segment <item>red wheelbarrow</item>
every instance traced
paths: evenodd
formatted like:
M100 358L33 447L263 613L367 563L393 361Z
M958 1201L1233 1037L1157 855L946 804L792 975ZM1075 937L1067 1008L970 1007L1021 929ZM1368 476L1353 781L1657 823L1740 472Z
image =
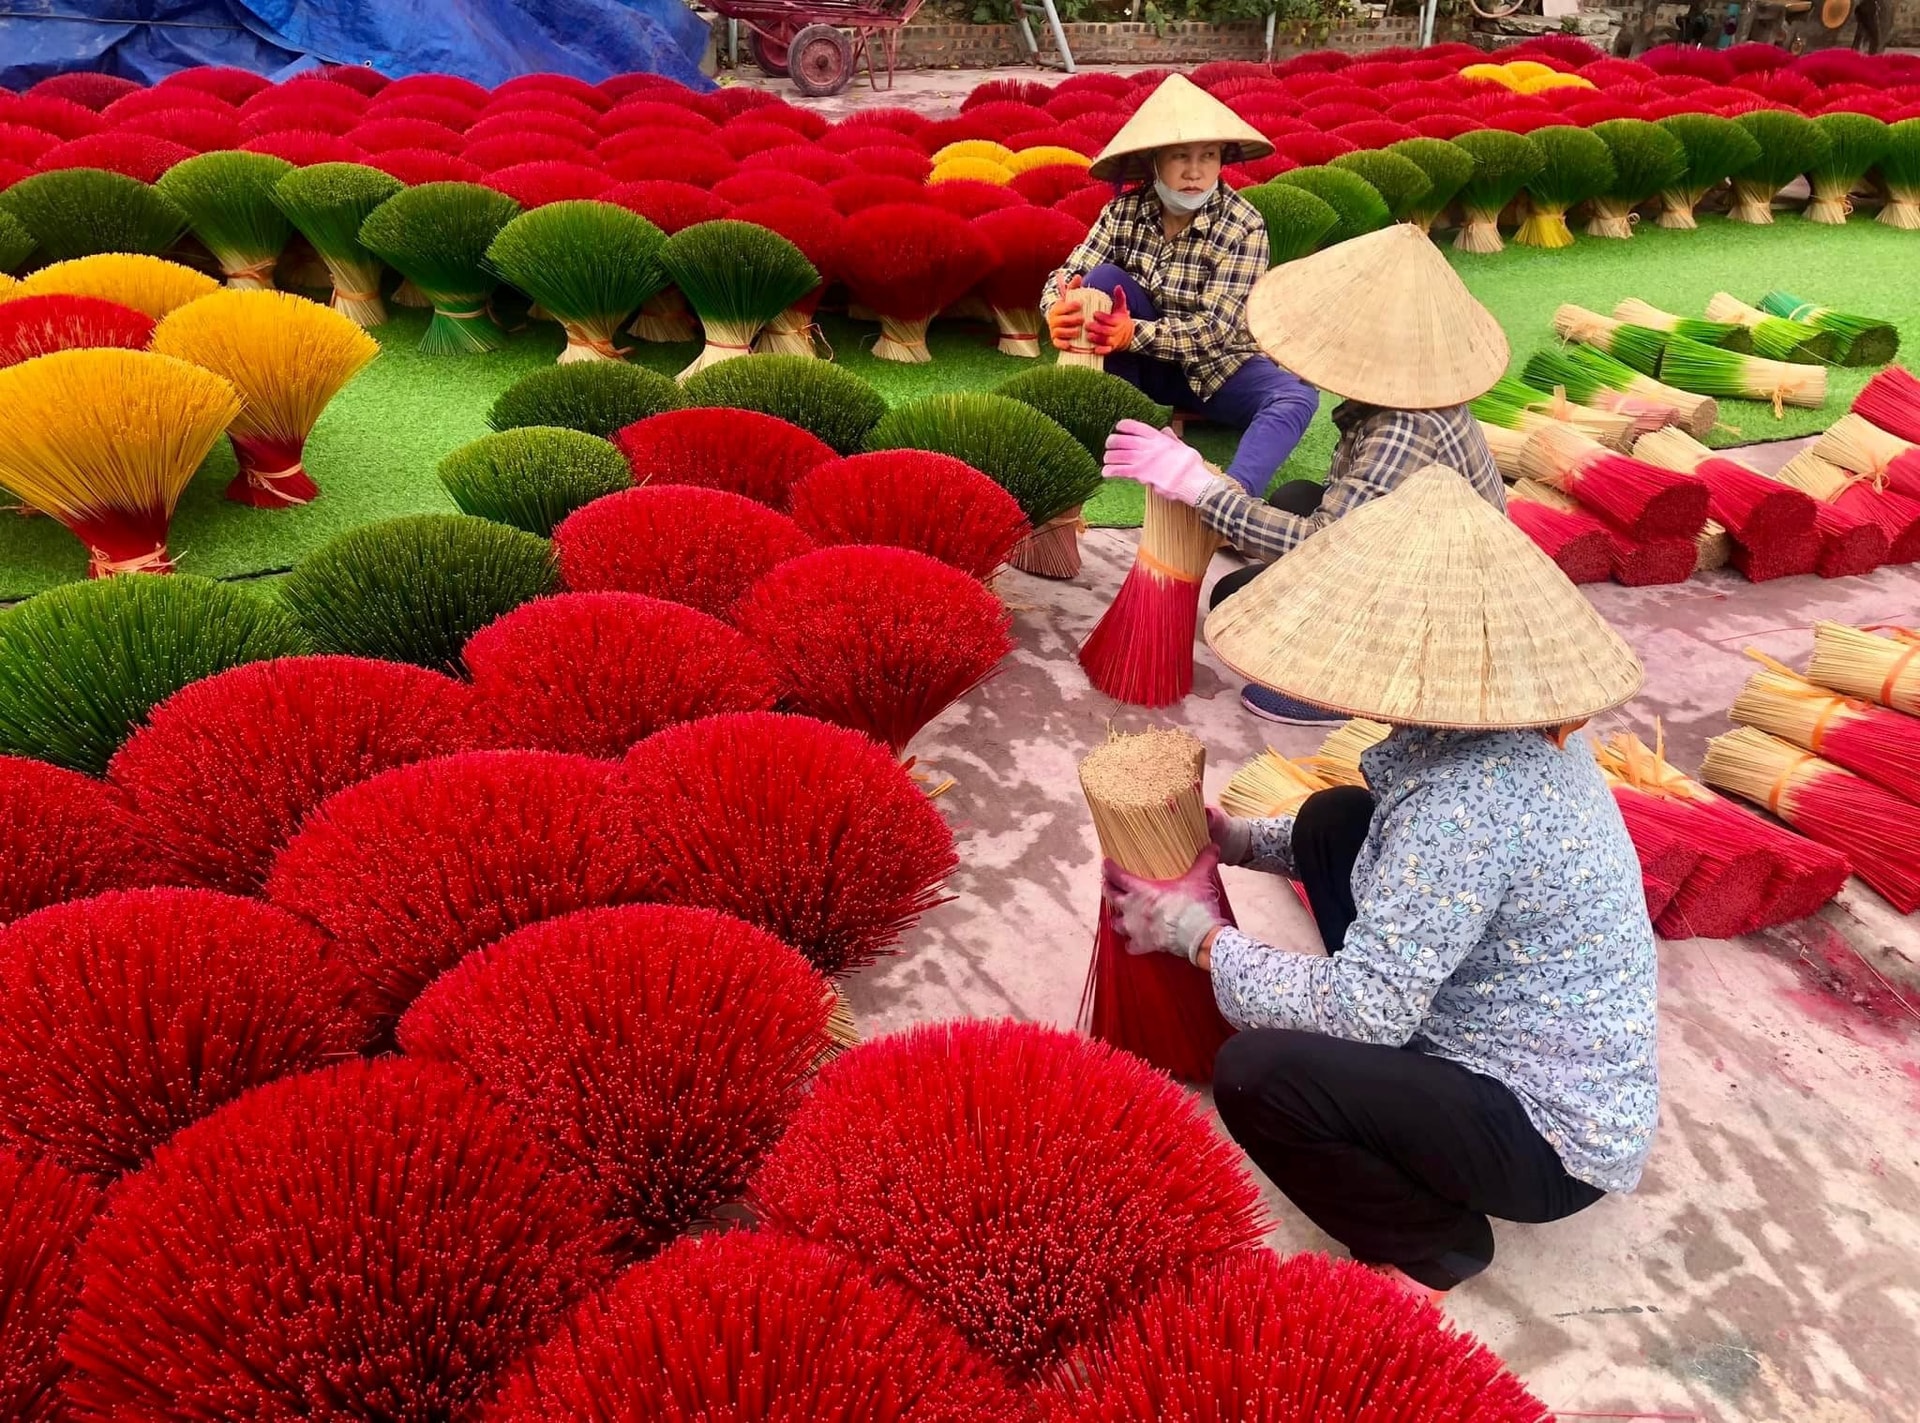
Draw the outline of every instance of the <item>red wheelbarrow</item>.
M841 93L865 64L870 83L879 90L873 51L880 50L891 89L900 30L917 12L923 0L706 0L712 10L749 28L748 52L758 67L770 77L790 77L801 94L817 98Z

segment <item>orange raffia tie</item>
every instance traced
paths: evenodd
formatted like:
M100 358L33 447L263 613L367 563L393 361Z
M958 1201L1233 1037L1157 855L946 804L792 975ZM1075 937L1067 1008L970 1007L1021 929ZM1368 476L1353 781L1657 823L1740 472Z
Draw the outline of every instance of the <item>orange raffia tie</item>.
M264 282L269 288L273 285L271 277L277 265L278 257L270 257L258 262L238 267L223 269L230 285L237 280Z
M1159 559L1142 547L1137 550L1136 562L1157 577L1169 581L1192 585L1202 582L1202 577L1195 577Z
M1819 759L1810 752L1799 752L1782 772L1768 792L1767 802L1768 808L1776 814L1780 814L1780 801L1788 788L1795 773L1806 763Z
M107 577L120 574L143 573L165 574L172 571L173 566L163 545L147 553L124 559L115 560L99 550L90 550L89 578Z
M1877 700L1883 705L1890 705L1890 698L1896 685L1916 656L1920 654L1920 632L1895 624L1873 624L1862 627L1860 631L1881 634L1907 645L1905 650L1895 661L1883 682Z
M249 487L288 504L296 504L307 502L282 491L281 482L303 472L303 462L297 461L291 466L275 471L252 468L246 470L245 477Z
M1845 697L1809 681L1792 669L1756 649L1747 648L1746 655L1766 668L1792 680L1797 684L1790 694L1805 699L1818 699L1825 703L1816 720L1809 737L1811 751L1817 754L1822 750L1825 736L1834 718L1845 712L1864 715L1878 709L1873 704L1863 700Z
M337 306L341 302L367 302L379 298L380 293L377 289L369 291L358 291L342 287L336 284L334 288L333 304Z
M580 328L572 326L562 326L566 333L569 349L575 348L588 349L610 360L621 360L620 352L614 347L611 336L603 337L595 337L588 335Z

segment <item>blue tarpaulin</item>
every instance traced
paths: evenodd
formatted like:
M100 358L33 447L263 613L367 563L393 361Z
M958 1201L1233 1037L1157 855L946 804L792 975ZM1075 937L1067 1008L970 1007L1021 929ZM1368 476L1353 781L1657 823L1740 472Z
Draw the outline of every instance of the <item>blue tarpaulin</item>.
M521 73L562 72L593 82L624 71L652 71L702 89L713 87L697 68L706 44L707 26L679 0L17 0L0 0L0 86L18 90L55 73L88 68L151 83L180 68L203 64L232 65L278 78L330 63L368 65L392 77L427 71L456 74L490 87Z

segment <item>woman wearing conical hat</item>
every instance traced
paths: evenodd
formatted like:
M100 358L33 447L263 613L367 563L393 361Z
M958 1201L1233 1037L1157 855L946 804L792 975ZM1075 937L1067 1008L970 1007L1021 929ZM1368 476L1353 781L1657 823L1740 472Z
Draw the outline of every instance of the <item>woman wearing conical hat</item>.
M1222 165L1269 155L1273 145L1227 107L1177 74L1164 81L1092 163L1091 176L1131 185L1105 207L1086 238L1043 288L1041 303L1054 345L1064 350L1085 336L1106 360L1106 370L1134 384L1155 401L1241 431L1240 449L1226 472L1251 494L1259 495L1294 448L1317 408L1317 392L1263 355L1246 328L1247 297L1268 265L1270 249L1260 212L1219 180ZM1075 301L1061 302L1063 293L1082 285L1103 291L1113 298L1113 310L1085 321Z
M1504 508L1504 487L1492 454L1467 403L1492 387L1508 366L1509 348L1497 320L1469 292L1427 236L1404 223L1344 242L1266 273L1249 301L1248 322L1253 336L1272 359L1343 400L1331 415L1341 435L1324 485L1303 479L1285 482L1266 503L1213 473L1190 446L1136 421L1122 422L1108 441L1105 473L1138 480L1168 498L1191 505L1220 536L1258 564L1220 578L1211 595L1215 607L1253 580L1261 564L1279 559L1337 520L1397 486L1415 470L1437 463L1457 471L1492 507ZM1249 710L1268 719L1305 725L1339 720L1323 711L1249 685L1242 697Z
M1107 868L1107 887L1132 947L1176 952L1210 971L1220 1012L1240 1030L1218 1053L1213 1087L1222 1121L1255 1162L1308 1218L1365 1262L1428 1294L1442 1293L1488 1267L1494 1248L1488 1217L1532 1223L1560 1219L1639 1182L1658 1110L1655 949L1634 848L1578 726L1636 693L1643 675L1635 655L1540 550L1453 471L1429 466L1316 536L1208 615L1205 638L1236 672L1284 694L1391 725L1361 761L1369 787L1319 791L1292 817L1246 821L1208 812L1218 861L1287 876L1303 884L1323 942L1267 944L1217 920L1211 902Z

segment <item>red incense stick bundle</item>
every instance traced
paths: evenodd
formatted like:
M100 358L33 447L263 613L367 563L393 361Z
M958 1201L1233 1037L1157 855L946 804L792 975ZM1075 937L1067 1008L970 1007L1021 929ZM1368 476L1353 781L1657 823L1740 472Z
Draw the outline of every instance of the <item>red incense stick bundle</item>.
M1656 812L1640 803L1651 799L1643 793L1624 785L1615 785L1612 790L1630 833L1641 868L1649 918L1657 921L1699 863L1701 853L1687 836L1657 817Z
M1558 422L1542 426L1530 435L1519 456L1522 469L1530 477L1565 492L1604 517L1617 528L1637 539L1672 538L1694 539L1707 519L1709 496L1706 486L1697 479L1615 453Z
M1510 509L1514 503L1529 502L1576 517L1601 530L1606 540L1609 570L1614 581L1626 587L1658 586L1686 581L1703 562L1702 542L1706 535L1705 528L1693 538L1639 539L1588 511L1566 493L1536 480L1521 478L1510 487Z
M1595 751L1614 785L1623 785L1643 793L1619 804L1632 836L1677 835L1699 852L1699 859L1654 923L1665 938L1728 938L1745 931L1766 904L1780 864L1779 856L1759 835L1737 835L1706 800L1695 797L1693 784L1635 736L1618 733Z
M1817 531L1810 529L1804 533L1735 544L1730 561L1750 582L1759 583L1786 577L1807 575L1815 572L1821 552L1821 538Z
M1113 601L1080 650L1079 660L1093 685L1118 700L1151 708L1180 701L1193 689L1193 646L1202 578L1220 541L1191 508L1149 492L1142 534L1135 563Z
M1851 409L1882 429L1920 444L1920 380L1901 366L1888 366L1870 379L1853 402Z
M1889 546L1884 563L1906 563L1920 559L1920 502L1890 491L1877 491L1871 480L1859 479L1809 448L1780 469L1779 478L1840 509L1848 515L1874 523L1886 535Z
M1732 459L1719 456L1678 428L1669 428L1645 435L1634 445L1634 457L1663 468L1693 475L1708 486L1710 517L1724 525L1739 543L1769 542L1812 532L1816 510L1814 498L1800 490L1785 486Z
M1559 509L1521 497L1513 497L1508 504L1508 515L1575 584L1607 581L1612 567L1611 547L1607 528L1583 511Z
M1732 705L1731 719L1781 738L1868 779L1912 802L1920 802L1920 719L1855 698L1843 696L1807 680L1750 648L1747 653L1765 669L1753 674Z
M1206 864L1193 889L1210 897L1223 918L1231 921L1231 911L1210 849L1201 784L1207 750L1185 730L1151 730L1137 735L1116 734L1081 762L1080 779L1103 854L1131 873L1156 881L1181 881ZM1232 1031L1216 1007L1209 974L1171 954L1131 952L1109 905L1103 897L1080 1018L1083 1029L1112 1045L1135 1053L1174 1076L1198 1082L1210 1079L1214 1055Z
M1910 499L1920 499L1920 447L1875 425L1858 414L1842 415L1811 448L1815 454L1871 482L1876 490L1888 490Z
M1920 909L1920 818L1912 804L1823 759L1751 727L1742 727L1709 741L1702 776L1710 783L1767 807L1808 836L1843 852L1865 881L1905 915Z

